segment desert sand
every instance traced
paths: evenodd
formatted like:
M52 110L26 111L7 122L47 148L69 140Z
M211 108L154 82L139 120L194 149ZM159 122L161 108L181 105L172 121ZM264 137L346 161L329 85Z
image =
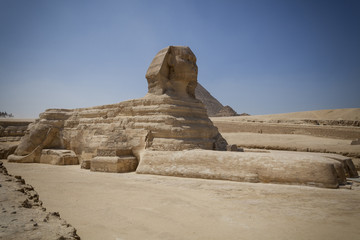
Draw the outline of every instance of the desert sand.
M352 190L344 189L325 189L312 187L254 183L243 183L227 181L210 180L144 175L133 173L110 173L92 172L81 169L77 166L58 166L43 164L21 164L4 162L9 173L22 176L39 194L47 210L60 212L62 218L74 226L82 239L113 239L224 239L357 239L360 234L360 225L358 219L360 212L360 187L354 183Z

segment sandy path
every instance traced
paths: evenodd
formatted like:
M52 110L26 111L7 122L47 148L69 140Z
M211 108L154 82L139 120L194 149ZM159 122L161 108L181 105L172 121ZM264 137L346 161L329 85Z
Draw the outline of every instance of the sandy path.
M92 172L80 169L79 166L57 166L41 164L19 164L4 162L10 173L23 176L29 184L33 185L49 211L59 211L62 217L76 228L81 238L86 240L97 239L119 239L254 239L357 239L360 234L360 191L358 187L354 190L339 189L335 190L296 186L241 183L234 182L142 175L133 173L119 174Z

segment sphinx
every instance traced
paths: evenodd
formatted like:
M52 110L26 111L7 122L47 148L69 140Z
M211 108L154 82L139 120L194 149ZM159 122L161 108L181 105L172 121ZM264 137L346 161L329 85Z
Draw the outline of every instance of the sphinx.
M10 161L19 162L42 162L41 158L43 149L65 149L73 151L78 157L78 162L89 162L95 157L105 157L109 155L112 157L133 156L139 161L139 152L145 149L154 150L175 151L189 149L224 150L227 144L208 117L202 102L195 98L195 89L197 85L197 71L196 58L190 48L170 46L160 51L154 58L147 71L146 76L148 83L148 93L143 98L107 105L88 108L74 109L49 109L40 114L40 118L29 126L14 155L8 157Z
M255 153L225 152L227 143L209 118L203 103L195 97L198 69L195 56L189 47L177 46L170 46L159 51L151 63L146 73L148 92L144 97L114 104L78 109L48 109L29 127L14 154L8 157L9 161L60 164L80 164L84 168L94 171L115 172L125 172L136 171L137 173L225 180L255 182L268 182L292 184L300 184L331 188L335 188L346 181L346 176L357 173L350 173L352 160L338 156L319 156L291 153Z

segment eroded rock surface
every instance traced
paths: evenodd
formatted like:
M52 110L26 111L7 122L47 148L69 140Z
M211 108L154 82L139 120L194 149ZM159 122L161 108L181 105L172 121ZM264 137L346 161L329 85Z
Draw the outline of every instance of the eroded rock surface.
M76 230L69 224L65 220L61 219L59 213L55 212L46 212L46 209L42 206L42 202L39 200L39 196L32 186L25 184L25 180L18 176L10 176L0 160L0 217L0 239L14 240L23 239L55 240L62 239L81 239L76 233Z
M74 152L70 150L65 150L59 149L61 150L55 149L43 149L41 153L40 162L41 163L51 164L56 165L78 165L79 163L78 158Z
M0 159L5 159L10 155L14 153L19 143L20 142L0 142Z
M0 119L0 141L18 141L25 133L28 126L34 120L30 119Z
M350 159L334 154L327 154L319 155L307 153L285 152L268 152L264 153L246 152L221 152L201 150L191 150L187 151L170 152L156 151L144 151L137 172L139 173L208 179L227 180L245 182L255 182L305 185L330 188L336 188L341 184L346 184L346 177L359 177Z
M22 136L24 136L27 128L29 124L34 121L31 119L14 119L10 118L12 119L0 119L0 159L5 159L10 155L14 153L17 147Z

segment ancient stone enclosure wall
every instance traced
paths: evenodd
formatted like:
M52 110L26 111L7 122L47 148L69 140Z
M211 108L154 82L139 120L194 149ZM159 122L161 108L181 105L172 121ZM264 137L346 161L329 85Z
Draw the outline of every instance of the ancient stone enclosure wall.
M0 119L0 141L19 141L22 136L24 136L26 131L29 124L33 122L33 120L29 120L11 119Z

